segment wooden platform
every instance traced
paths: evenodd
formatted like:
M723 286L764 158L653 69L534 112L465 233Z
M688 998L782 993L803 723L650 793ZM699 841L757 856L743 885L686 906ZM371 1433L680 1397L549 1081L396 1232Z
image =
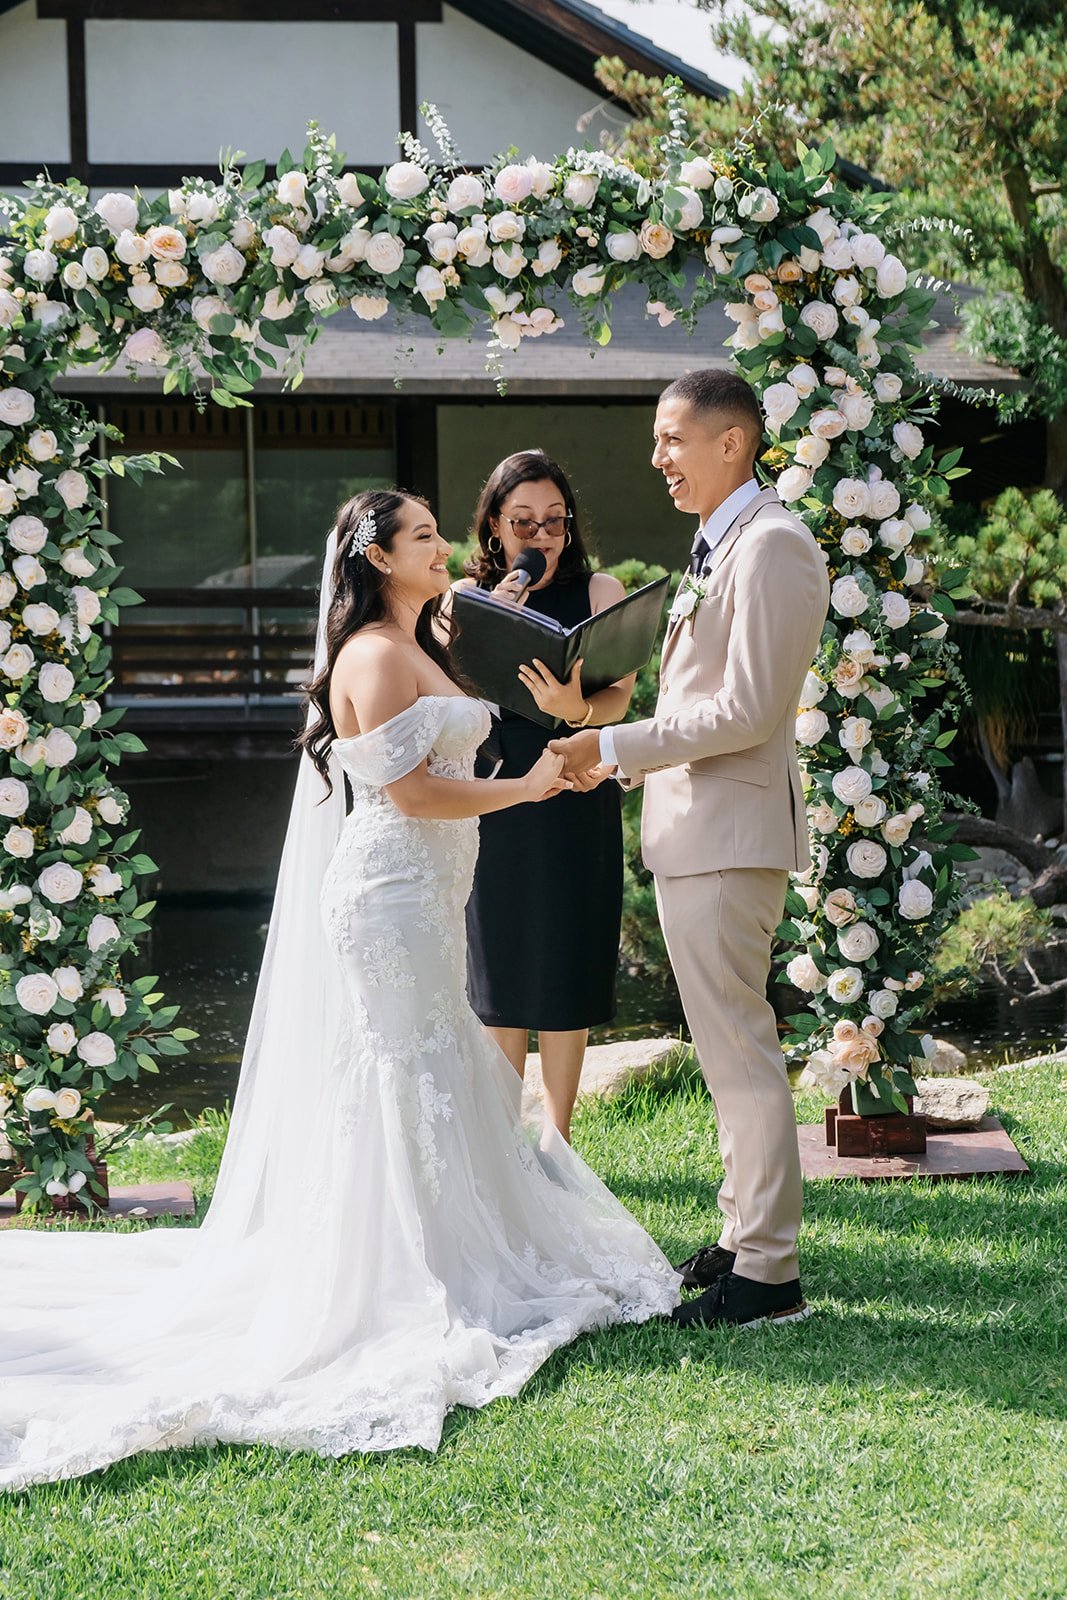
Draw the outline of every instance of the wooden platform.
M187 1217L195 1215L195 1199L192 1188L185 1182L173 1182L111 1188L109 1209L93 1219L96 1224L122 1218L131 1218L139 1220L163 1217ZM0 1195L0 1228L11 1225L16 1219L14 1195L8 1192ZM71 1218L64 1216L55 1220L65 1223ZM88 1220L76 1216L75 1221Z
M798 1130L802 1170L805 1179L826 1178L855 1178L868 1182L915 1178L952 1179L997 1173L1014 1176L1031 1170L996 1117L986 1116L976 1130L928 1133L926 1152L915 1155L840 1157L827 1143L822 1123L801 1125Z

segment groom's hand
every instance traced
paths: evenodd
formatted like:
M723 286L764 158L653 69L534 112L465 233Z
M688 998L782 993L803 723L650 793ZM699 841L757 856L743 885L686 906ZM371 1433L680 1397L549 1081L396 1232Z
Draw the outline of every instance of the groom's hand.
M599 730L594 728L581 731L568 738L554 740L550 742L549 749L554 753L562 756L564 760L564 774L569 777L586 773L600 764L600 745Z

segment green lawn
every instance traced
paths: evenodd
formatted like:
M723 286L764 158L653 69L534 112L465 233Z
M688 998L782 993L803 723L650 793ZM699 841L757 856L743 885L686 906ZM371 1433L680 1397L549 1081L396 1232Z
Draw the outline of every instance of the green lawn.
M140 1457L91 1478L0 1499L0 1595L5 1600L276 1600L373 1595L427 1600L456 1595L550 1599L692 1596L753 1598L1063 1600L1067 1593L1067 1282L1063 1262L1067 1222L1067 1070L1056 1064L991 1077L996 1105L1033 1168L1031 1178L876 1186L826 1182L810 1186L802 1246L807 1293L818 1313L806 1323L777 1329L683 1333L663 1324L590 1336L553 1358L518 1399L452 1418L436 1458L416 1452L338 1462L237 1448ZM666 1093L637 1092L627 1103L582 1112L575 1136L583 1153L675 1257L709 1237L717 1172L703 1093L682 1082ZM210 1175L221 1136L208 1133L192 1151L136 1150L116 1176Z

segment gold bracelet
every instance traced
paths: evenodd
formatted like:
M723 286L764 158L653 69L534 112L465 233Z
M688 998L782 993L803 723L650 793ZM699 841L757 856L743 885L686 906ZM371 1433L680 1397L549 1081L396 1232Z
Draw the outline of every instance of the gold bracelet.
M587 726L593 713L593 709L591 701L586 701L586 711L584 717L579 721L573 721L566 719L566 724L569 728L576 729L581 729Z

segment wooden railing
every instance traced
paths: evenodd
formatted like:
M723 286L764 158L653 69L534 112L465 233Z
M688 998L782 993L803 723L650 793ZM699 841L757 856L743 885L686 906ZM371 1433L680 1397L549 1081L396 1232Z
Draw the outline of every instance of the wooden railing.
M317 602L315 590L221 588L143 589L145 607L124 611L122 622L111 630L114 679L108 698L112 703L142 706L154 701L169 705L217 702L250 706L293 702L307 678L313 649ZM204 612L230 613L214 622L203 617Z

